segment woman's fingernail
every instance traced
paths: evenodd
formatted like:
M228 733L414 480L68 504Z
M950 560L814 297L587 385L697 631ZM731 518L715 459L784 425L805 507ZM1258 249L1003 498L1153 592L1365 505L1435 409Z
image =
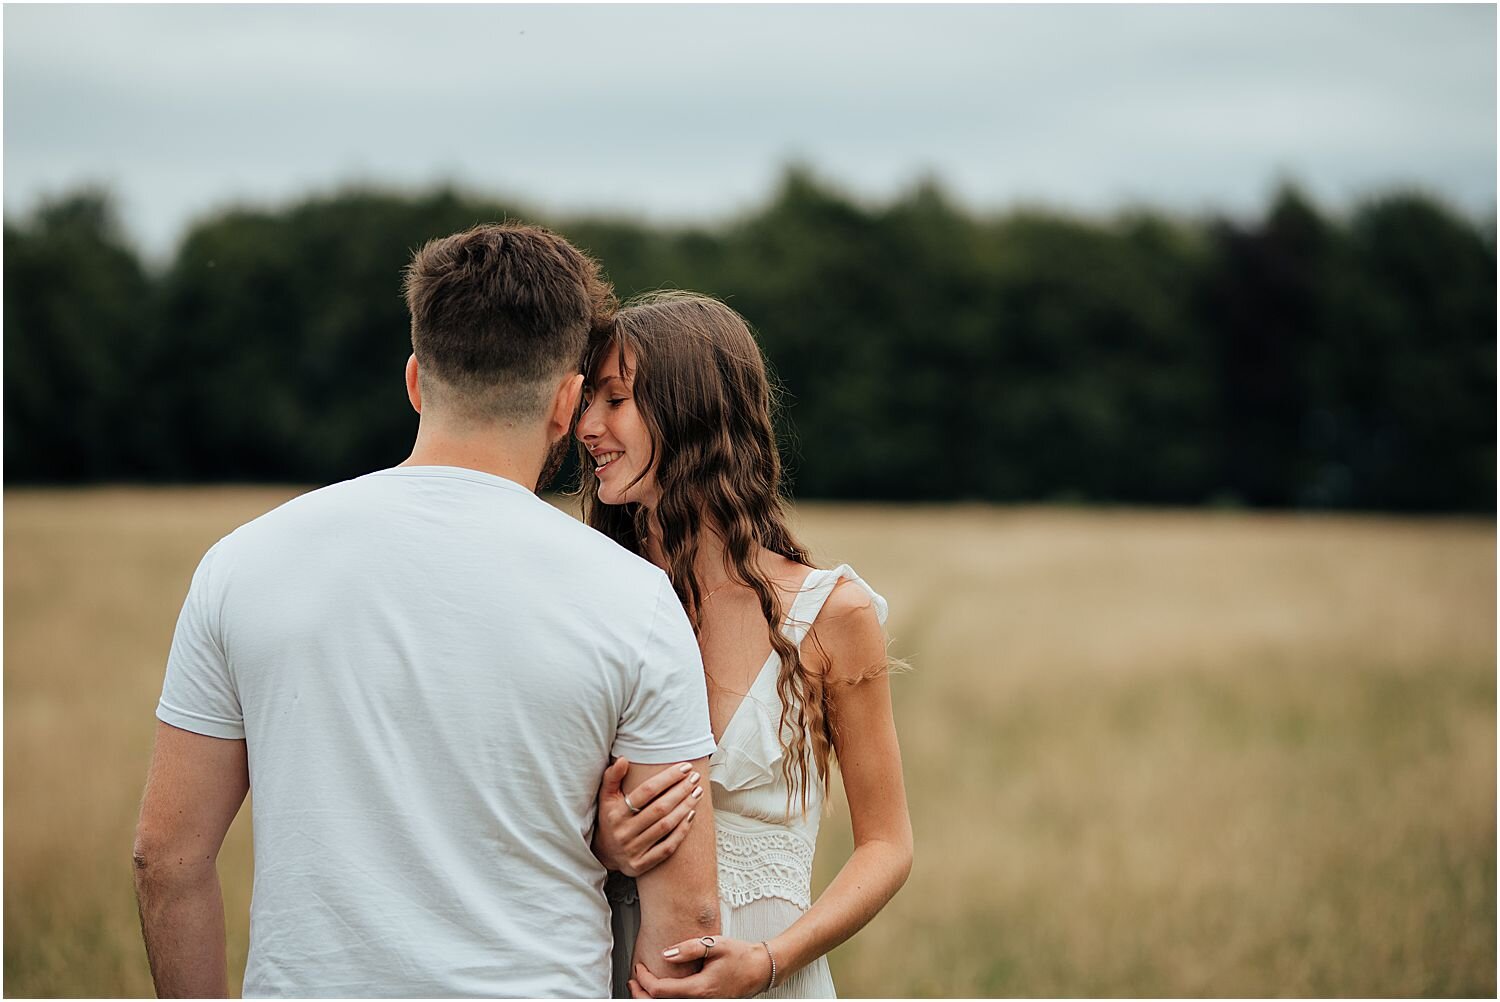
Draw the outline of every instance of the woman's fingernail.
M691 767L690 763L684 763L678 766L678 771L681 773L686 773L691 771Z
M691 795L690 799L696 800L701 796L702 792L702 786L695 788Z
M696 814L696 809L690 810L689 814L685 817L685 822L691 822Z
M700 774L695 772L691 775L690 782L697 783L700 778Z
M667 950L663 951L663 956L666 958L671 958L677 956L680 952L679 948L674 947Z

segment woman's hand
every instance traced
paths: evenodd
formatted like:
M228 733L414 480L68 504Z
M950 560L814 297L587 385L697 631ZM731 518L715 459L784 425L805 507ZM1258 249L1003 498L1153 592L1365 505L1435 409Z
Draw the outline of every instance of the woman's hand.
M632 790L627 804L621 785L631 764L620 757L604 771L598 798L598 815L593 844L594 853L603 865L631 877L639 877L671 856L686 837L696 812L695 806L702 793L699 774L687 763L665 768Z
M672 964L693 965L702 960L701 971L678 978L657 978L643 964L636 964L629 985L633 998L747 998L768 990L771 973L771 958L764 944L717 936L683 941L663 952L663 957Z

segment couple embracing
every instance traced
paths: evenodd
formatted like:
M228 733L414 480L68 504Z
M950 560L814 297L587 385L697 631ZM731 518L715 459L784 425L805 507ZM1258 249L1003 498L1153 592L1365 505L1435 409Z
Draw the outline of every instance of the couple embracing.
M227 993L223 903L214 862L244 797L251 793L255 875L244 996L833 997L825 954L866 924L904 883L913 854L881 631L886 603L847 565L818 570L786 524L763 356L742 319L719 301L686 294L659 295L618 309L595 261L546 229L512 224L482 226L426 244L406 270L413 348L405 379L420 427L406 463L303 495L223 537L198 564L172 640L134 856L143 931L158 995L214 996ZM835 758L847 793L856 847L828 889L810 901L811 866L821 807ZM584 525L538 498L573 437L585 462Z

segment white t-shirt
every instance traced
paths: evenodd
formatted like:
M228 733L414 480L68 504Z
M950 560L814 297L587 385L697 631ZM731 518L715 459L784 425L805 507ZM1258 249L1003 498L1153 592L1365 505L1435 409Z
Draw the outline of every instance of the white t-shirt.
M247 740L256 864L245 996L361 996L605 997L609 990L611 935L601 867L589 849L599 779L610 754L649 764L707 756L713 749L701 661L691 627L664 573L508 480L466 468L412 467L386 470L306 494L235 530L208 551L194 576L174 637L157 716L168 724L213 737Z

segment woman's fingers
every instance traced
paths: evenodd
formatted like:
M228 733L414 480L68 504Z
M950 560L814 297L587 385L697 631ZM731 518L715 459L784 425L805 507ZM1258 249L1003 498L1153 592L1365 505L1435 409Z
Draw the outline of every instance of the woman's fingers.
M628 984L629 990L633 999L649 999L653 997L645 991L636 979L629 979Z
M635 980L647 997L655 997L651 992L652 987L659 981L644 964L636 963L634 969Z
M630 802L636 809L643 810L661 794L683 781L692 770L690 763L682 763L663 769L654 774L629 791Z
M680 777L676 783L645 806L637 802L634 790L630 796L631 801L640 809L630 820L632 850L644 851L666 834L670 830L671 824L657 828L658 823L668 818L684 803L695 804L698 798L693 795L695 791L701 790L699 773L691 772ZM656 834L651 835L652 830L656 828Z
M676 998L691 997L681 989L686 979L659 978L654 975L642 964L637 963L634 968L636 979L649 998Z
M663 958L674 964L680 964L693 962L704 959L710 952L711 948L705 940L716 941L721 937L701 937L687 940L677 943L662 952Z
M607 797L621 794L621 785L628 771L630 765L629 761L623 758L617 758L604 772L601 781L599 798L602 803Z
M701 798L701 792L697 795L690 794L684 797L678 798L676 805L670 812L643 831L641 840L644 844L643 849L655 844L668 836L679 826L689 813L695 812ZM701 787L694 786L694 790L701 791Z
M639 874L648 872L671 856L683 842L689 831L697 810L689 808L684 803L683 808L687 808L687 813L679 820L666 838L660 840L633 862Z

